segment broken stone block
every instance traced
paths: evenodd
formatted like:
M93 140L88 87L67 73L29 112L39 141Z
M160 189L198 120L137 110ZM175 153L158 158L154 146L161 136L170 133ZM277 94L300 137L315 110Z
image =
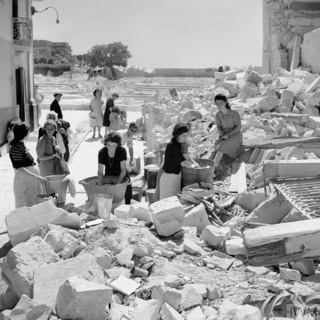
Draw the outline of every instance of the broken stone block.
M99 320L105 320L106 316L106 311L111 300L113 290L111 288L99 283L92 282L82 278L76 275L77 276L70 277L59 289L56 302L56 311L58 316L63 319L76 319Z
M134 303L134 311L132 312L132 316L131 320L156 320L159 312L160 310L161 305L158 301L153 299L145 300L136 297Z
M87 252L81 252L80 255L87 254L88 254L92 255L95 259L98 265L103 269L107 269L111 268L112 261L112 257L104 248L100 247L98 247L94 248L89 250L91 251Z
M223 270L227 270L231 268L232 265L235 260L232 258L220 258L216 256L211 256L213 257L207 257L203 259L203 262L207 265L212 265L218 268Z
M208 318L211 317L214 319L215 319L218 313L217 310L216 311L213 307L209 306L203 306L202 308L206 317Z
M118 320L131 319L131 316L134 311L134 308L130 306L127 306L115 303L112 303L111 306L109 313L109 318L111 319Z
M309 259L307 260L296 262L292 262L291 265L292 269L296 270L300 272L305 275L314 275L316 270L315 264L313 259Z
M152 299L163 301L164 303L168 303L170 306L176 310L179 310L182 298L182 292L173 288L164 287L159 285L157 285L153 287L153 288L151 296Z
M220 247L223 241L224 241L230 238L230 233L231 231L229 227L218 227L211 225L209 225L203 230L201 234L200 239L206 241L210 246L215 247Z
M104 284L105 283L103 272L99 265L96 262L94 257L88 254L84 254L71 259L59 261L55 263L51 263L34 269L34 293L33 298L37 301L46 304L50 306L54 306L60 286L70 277L77 275L86 279L86 280Z
M280 278L285 280L294 281L301 281L301 275L299 271L291 269L283 268L280 267Z
M258 267L252 266L248 266L247 265L246 270L248 270L258 275L265 275L269 273L270 273L270 269L269 269L265 267Z
M103 221L102 224L104 228L113 229L119 229L121 225L120 226L120 222L118 218L117 217L113 217L113 218L106 220Z
M75 238L69 233L63 229L59 229L55 229L51 230L45 235L44 240L46 242L50 245L53 251L57 253L64 249L66 246L70 245L74 245L78 243L78 240Z
M162 306L160 313L161 319L164 320L183 320L183 317L173 308L168 304L166 303L165 302Z
M248 76L246 80L246 81L255 84L253 85L258 85L263 79L263 77L258 73L253 70L252 70Z
M172 275L168 275L164 281L165 286L166 286L177 289L185 284L185 280L175 275L171 274Z
M218 311L218 318L221 319L240 319L261 320L262 318L261 317L260 310L256 307L249 305L238 305L227 299L224 299L224 300L220 307Z
M148 209L147 205L141 204L142 203L138 203L136 204L131 204L130 207L128 214L129 218L135 218L139 221L143 221L150 222L151 220L151 215Z
M207 299L211 300L223 298L224 295L223 290L222 291L219 287L210 285L211 286L207 286L206 289L207 290L206 295Z
M184 239L183 246L184 251L185 251L193 255L200 253L203 251L202 248L192 241L188 239Z
M131 248L127 248L123 250L118 254L117 253L117 257L116 257L119 264L123 266L126 266L129 261L131 261L133 254L133 250Z
M206 320L206 316L205 315L202 311L200 307L200 306L197 307L192 309L187 313L186 320L195 320L193 319L202 320Z
M140 243L135 247L133 251L133 255L135 255L141 258L151 256L153 253L153 248L150 244L146 243Z
M131 205L127 205L123 204L114 209L114 215L118 218L124 219L128 219L129 215L129 212Z
M1 264L2 276L5 281L18 297L20 297L24 294L28 296L32 297L33 273L35 268L37 268L42 265L59 261L59 257L52 249L50 245L45 242L42 238L36 236L25 242L17 245L11 249Z
M281 223L292 222L296 221L307 220L311 219L312 218L304 213L302 213L298 210L294 208L292 208L288 214L282 219Z
M17 305L11 310L7 310L0 315L0 318L4 320L27 319L39 319L44 320L49 319L52 310L49 306L43 303L40 303L32 299L23 294Z
M225 245L226 251L228 255L234 255L232 256L242 255L246 255L246 250L243 241L243 239L239 237L232 237L228 240L226 240Z
M201 305L203 299L202 294L198 293L198 291L194 288L190 286L186 286L181 290L182 294L182 296L180 306L180 311L182 311L186 309L194 306Z
M242 194L240 194L236 201L241 207L250 212L251 212L268 197L265 194L264 188L260 188L260 189L253 190L249 192L246 192Z
M280 101L278 97L276 96L266 96L258 102L258 107L261 112L265 112L270 111L275 108L279 106L280 105Z
M205 284L186 284L184 287L184 289L189 287L193 288L201 295L202 295L203 298L206 298L207 294L207 288Z
M210 225L210 224L207 213L206 213L204 205L201 203L193 208L186 214L183 222L183 226L196 227L197 229L197 233L200 234L206 226Z
M166 250L162 250L161 252L162 256L171 259L169 258L174 258L176 255L176 253L172 251Z
M111 282L107 283L107 287L108 286L128 296L129 296L139 288L140 284L135 281L130 279L123 276L119 276L119 277Z
M158 201L150 205L154 225L158 234L162 236L168 236L172 235L180 230L181 230L183 221L185 216L183 208L181 204L176 196L174 196Z
M223 72L217 72L213 73L215 74L215 79L223 81L226 80L233 80L237 78L236 71L237 70L229 70L231 71Z
M145 256L141 258L140 261L141 264L146 264L152 262L153 262L153 258L148 256Z
M0 297L0 312L7 309L12 309L16 306L19 301L19 298L10 287L8 287L5 293L1 294Z

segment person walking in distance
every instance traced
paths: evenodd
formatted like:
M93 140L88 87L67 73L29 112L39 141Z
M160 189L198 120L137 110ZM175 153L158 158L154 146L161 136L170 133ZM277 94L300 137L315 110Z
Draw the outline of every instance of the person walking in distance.
M58 119L63 119L63 116L61 108L59 103L61 99L62 95L61 93L55 93L54 95L54 99L50 106L50 111L53 111L57 113L58 117Z

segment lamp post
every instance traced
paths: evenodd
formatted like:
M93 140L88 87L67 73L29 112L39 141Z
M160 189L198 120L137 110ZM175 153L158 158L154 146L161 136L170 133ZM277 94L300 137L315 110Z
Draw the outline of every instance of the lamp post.
M31 7L31 14L34 15L36 13L41 13L49 9L51 9L55 10L55 11L57 15L56 23L59 24L59 17L57 9L51 6L49 7L47 7L43 10L39 11L37 10L33 7Z

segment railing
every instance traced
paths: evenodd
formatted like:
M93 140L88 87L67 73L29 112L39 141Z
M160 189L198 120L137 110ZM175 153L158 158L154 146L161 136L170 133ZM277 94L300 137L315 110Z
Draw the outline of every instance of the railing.
M31 47L32 35L32 21L31 19L23 18L13 18L13 41L15 45L23 46L27 47Z

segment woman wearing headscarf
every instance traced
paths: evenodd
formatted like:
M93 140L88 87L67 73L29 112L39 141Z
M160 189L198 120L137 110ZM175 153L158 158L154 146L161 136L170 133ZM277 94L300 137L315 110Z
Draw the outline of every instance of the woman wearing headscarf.
M36 194L42 194L44 189L45 191L45 184L46 178L40 176L33 158L26 148L25 143L28 137L31 127L23 122L15 124L13 129L14 139L10 143L10 158L15 172L13 188L15 199L15 207L18 208L24 206L30 207L36 204L34 196Z
M214 99L216 105L218 109L215 117L215 121L218 130L220 134L219 139L215 143L217 152L214 159L216 167L219 164L222 158L223 154L227 154L233 159L238 158L240 154L243 140L241 129L241 119L239 113L236 111L231 109L230 105L225 95L221 94L217 94Z
M45 132L42 137L38 140L36 150L38 158L40 173L42 177L53 175L55 174L54 166L55 162L55 158L60 156L56 153L58 149L56 144L56 140L53 135L57 127L55 120L47 120L44 124L44 128Z
M130 178L126 166L127 156L126 149L121 146L121 137L119 133L115 132L110 132L104 139L104 143L105 147L100 150L98 156L98 184L101 185L108 183L110 183L110 179L114 179L112 182L116 184L121 184L123 180L126 176L130 182ZM125 204L130 204L132 197L132 187L130 183L126 188L125 197Z
M160 199L162 199L176 195L181 189L181 163L186 160L183 151L182 145L188 142L187 141L189 129L187 125L183 123L177 123L173 129L172 135L173 137L166 147L164 159L163 169L164 173L161 175L160 182Z

